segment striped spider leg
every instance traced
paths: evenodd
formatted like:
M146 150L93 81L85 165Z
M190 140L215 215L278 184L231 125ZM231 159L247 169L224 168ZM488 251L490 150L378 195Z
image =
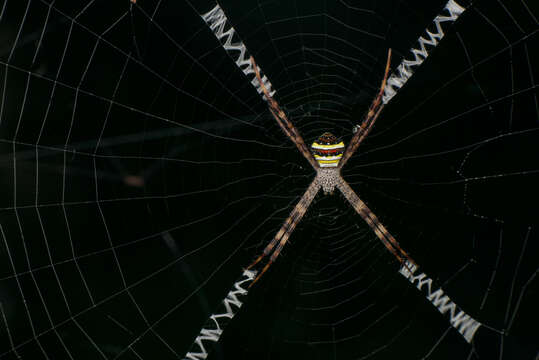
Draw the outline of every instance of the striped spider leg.
M237 35L236 31L229 23L225 13L218 3L212 10L201 16L228 53L234 59L236 64L245 75L250 79L253 86L266 102L272 115L284 133L296 146L300 153L304 156L314 169L319 169L319 164L305 143L301 135L274 98L275 91L271 83L256 63L253 57L249 55L246 47ZM269 261L250 286L256 282L275 260L288 240L291 234L305 213L320 188L319 182L315 179L311 184L286 221L270 243L266 247L263 252L246 270L251 269L265 257L271 254Z
M305 143L298 131L288 119L285 113L273 97L276 92L268 78L264 75L252 56L250 56L245 44L240 40L234 28L228 23L228 19L224 11L218 3L212 10L201 16L225 49L234 60L236 64L246 77L250 79L253 86L267 103L271 113L283 131L303 155L315 169L318 167L317 163Z
M294 230L303 217L321 187L316 177L315 178L293 210L273 239L265 248L263 252L246 270L249 270L262 260L265 257L271 254L268 262L249 287L251 287L268 269L278 256Z
M371 228L387 249L398 259L401 264L416 264L411 258L400 246L396 240L387 230L374 214L359 197L341 176L337 184L338 188L346 199L354 209Z
M371 104L365 118L362 123L354 128L355 132L340 162L339 166L341 169L355 152L359 146L371 130L375 122L386 104L382 103L382 99L387 82L391 59L391 49L389 49L386 64L385 72L379 92Z
M256 63L253 57L251 55L250 61L255 72L256 78L261 85L261 87L267 101L269 109L275 120L283 131L296 146L300 152L309 162L315 169L319 167L306 145L303 139L294 125L290 122L285 113L280 107L278 103L273 98L262 81L259 68Z
M426 292L426 299L442 314L449 314L449 322L451 326L457 330L468 343L471 343L475 334L482 324L462 310L445 292L441 287L437 289L433 288L433 280L427 274L418 272L418 265L400 246L396 240L387 230L373 213L357 195L345 180L339 175L337 186L343 195L356 211L371 228L387 249L397 258L401 265L399 272L404 277L419 290Z

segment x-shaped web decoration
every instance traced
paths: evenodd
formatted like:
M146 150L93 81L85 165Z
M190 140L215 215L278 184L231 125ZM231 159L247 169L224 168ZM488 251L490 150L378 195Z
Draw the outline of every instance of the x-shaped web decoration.
M453 0L449 0L444 8L448 15L438 15L433 22L437 32L426 31L428 38L419 37L420 49L411 49L414 60L403 60L394 73L388 78L392 50L389 50L383 79L378 93L370 106L365 118L359 125L354 127L354 133L347 148L330 133L326 133L313 143L312 152L307 146L298 131L272 96L276 93L267 77L262 74L253 57L248 55L245 45L238 39L234 28L228 24L228 20L223 10L218 4L209 12L201 16L228 52L238 52L235 63L251 81L251 83L266 102L272 115L282 130L316 171L316 176L272 240L263 251L244 271L241 278L237 281L222 303L222 309L211 316L195 340L185 359L197 360L206 359L208 352L204 342L217 342L227 324L242 305L239 296L245 296L250 288L268 269L278 256L320 189L326 193L332 193L336 187L354 209L370 227L378 238L395 257L401 265L399 273L420 290L426 289L426 298L442 314L449 313L451 325L470 343L481 324L461 310L440 288L433 290L432 281L425 273L415 274L419 266L400 246L396 240L342 177L340 173L342 168L366 138L384 107L413 74L414 68L421 65L428 55L427 45L435 47L444 35L442 23L452 23L466 10ZM269 255L268 263L260 270L256 269L260 262ZM250 284L246 289L242 286Z

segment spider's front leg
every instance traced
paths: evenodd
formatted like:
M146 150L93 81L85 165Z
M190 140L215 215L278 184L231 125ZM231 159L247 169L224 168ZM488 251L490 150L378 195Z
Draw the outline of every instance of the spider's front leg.
M269 261L251 284L251 286L268 270L270 266L276 259L287 242L290 236L306 212L318 192L320 188L320 185L316 177L315 178L293 210L273 239L265 248L262 254L256 258L254 262L246 268L248 270L254 267L265 257L271 254Z
M401 248L397 241L389 232L376 216L357 195L345 180L339 177L338 187L344 196L356 211L371 228L387 249L398 259L401 264L415 264L411 257Z

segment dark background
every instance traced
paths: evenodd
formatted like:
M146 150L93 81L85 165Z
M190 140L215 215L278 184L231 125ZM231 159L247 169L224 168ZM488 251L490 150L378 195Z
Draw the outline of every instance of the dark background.
M274 122L261 99L198 15L212 9L214 2L193 0L81 1L9 0L0 2L0 165L2 190L0 194L0 359L175 359L183 356L207 319L246 265L265 247L315 174ZM340 195L317 197L277 262L250 293L247 301L210 357L217 359L297 359L533 359L537 354L538 155L538 5L536 1L476 1L470 6L419 70L384 110L374 130L342 172L347 181L424 270L469 314L482 323L473 345L468 345L438 312L397 273L398 264ZM353 0L223 1L219 3L278 93L277 98L308 144L328 129L348 143L352 127L361 119L380 85L388 47L393 49L393 70L442 8L445 1Z

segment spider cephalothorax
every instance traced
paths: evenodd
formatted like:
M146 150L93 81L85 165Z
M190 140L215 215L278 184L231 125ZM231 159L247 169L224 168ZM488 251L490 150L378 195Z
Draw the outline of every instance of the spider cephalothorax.
M335 187L337 187L340 177L339 168L335 167L329 167L323 168L321 167L317 169L317 176L315 180L323 190L325 195L329 194L333 194Z

